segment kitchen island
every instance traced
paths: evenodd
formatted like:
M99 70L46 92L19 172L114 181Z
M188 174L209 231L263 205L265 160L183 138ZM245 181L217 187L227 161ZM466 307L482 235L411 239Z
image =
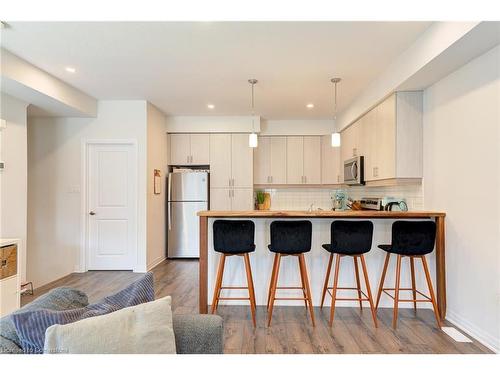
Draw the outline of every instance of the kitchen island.
M215 219L250 219L257 223L263 220L260 226L256 226L256 252L249 257L258 265L262 263L261 271L254 272L255 283L262 283L261 293L257 293L257 305L267 295L264 286L268 282L271 271L271 255L267 248L267 241L259 235L267 231L268 225L272 220L297 219L310 219L313 223L313 242L311 255L306 254L306 260L309 256L310 262L315 261L316 267L311 270L311 277L317 276L318 281L322 278L326 269L326 252L321 249L320 242L329 243L329 226L332 220L339 219L367 219L374 220L375 232L379 221L426 219L435 220L437 229L435 251L435 284L440 317L444 319L446 312L445 245L445 213L430 211L410 211L406 212L390 211L333 211L319 210L315 211L198 211L200 226L199 294L199 313L208 313L209 267L212 274L217 262L213 261L214 252L209 239L212 235L208 224ZM371 254L373 253L378 244L383 243L390 243L390 230L386 225L380 235L380 242L374 237ZM370 279L378 280L380 273L369 267ZM318 284L311 280L311 286ZM379 284L372 284L375 289ZM232 282L238 277L234 276ZM321 226L322 230L316 229ZM315 293L313 287L313 298ZM256 287L256 291L260 288Z

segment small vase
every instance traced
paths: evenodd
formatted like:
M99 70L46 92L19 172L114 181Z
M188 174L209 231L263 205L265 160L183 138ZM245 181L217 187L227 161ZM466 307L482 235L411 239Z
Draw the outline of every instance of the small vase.
M264 203L260 204L262 203L259 203L257 204L258 210L264 210L265 208L265 207Z

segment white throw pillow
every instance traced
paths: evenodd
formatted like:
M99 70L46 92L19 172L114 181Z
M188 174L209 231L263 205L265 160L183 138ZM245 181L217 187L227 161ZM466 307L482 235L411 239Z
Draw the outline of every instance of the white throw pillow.
M64 325L53 325L46 329L44 351L46 353L95 354L176 354L171 307L171 297L167 296L158 300L122 309L108 314L90 318Z

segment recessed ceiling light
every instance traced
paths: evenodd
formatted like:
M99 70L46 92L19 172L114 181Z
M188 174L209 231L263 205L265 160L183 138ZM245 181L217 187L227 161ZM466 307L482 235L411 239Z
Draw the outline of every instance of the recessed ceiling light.
M305 106L310 109L313 108L314 108L314 104L310 103Z
M208 104L207 107L209 109L213 109L216 107L212 104Z
M77 70L73 67L66 67L65 70L70 73L75 73L76 71Z

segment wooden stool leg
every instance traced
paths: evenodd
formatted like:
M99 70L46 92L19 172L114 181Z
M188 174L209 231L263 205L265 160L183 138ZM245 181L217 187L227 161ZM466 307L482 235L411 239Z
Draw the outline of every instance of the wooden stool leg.
M414 264L414 257L410 257L410 265L411 273L412 291L414 303L414 310L416 313L417 309L417 304L416 299L417 295L416 290L415 271Z
M364 257L364 255L360 256L362 267L363 273L365 281L367 292L368 297L371 311L373 320L376 329L378 327L376 315L376 311L374 306L372 297L370 285L368 276L367 269Z
M214 290L213 299L211 309L211 314L214 314L215 311L218 306L218 302L219 300L222 283L225 260L226 255L222 254L219 260L219 264L218 266L216 282Z
M330 255L326 273L322 295L320 308L323 308L324 301L326 294L328 286L328 283L330 275L332 265L333 257L334 257L333 253L330 253Z
M276 268L274 276L272 280L271 295L268 314L268 327L270 326L271 322L273 309L274 305L276 290L279 274L279 270L280 266L281 256L280 254L276 254L277 256L277 261Z
M297 257L298 262L299 270L301 281L302 291L304 299L304 301L306 309L308 308L308 299L307 297L305 283L304 278L304 274L303 274L301 265L300 256Z
M386 256L379 286L378 290L376 303L375 308L378 309L379 302L381 297L383 287L388 266L390 257L390 253L387 253Z
M335 258L335 263L334 282L332 292L331 308L329 326L332 327L334 317L335 309L336 295L338 283L340 260L341 258L339 254L336 254Z
M360 309L362 310L362 300L361 288L360 284L359 271L357 259L357 256L352 256L355 268L355 275L357 287L357 291L359 300Z
M254 289L253 279L252 275L250 262L248 254L243 254L245 265L246 270L247 282L249 293L251 311L252 319L254 327L256 327L256 319L255 315L256 311L256 307Z
M398 310L399 300L400 277L402 256L398 254L397 259L396 274L395 289L393 318L393 328L396 329L397 327Z
M308 277L306 264L305 259L303 254L299 254L299 263L301 270L301 272L307 294L307 299L309 307L309 310L313 327L315 327L315 321L313 308L311 291L310 289Z
M437 323L438 327L441 328L441 324L439 312L434 292L431 279L426 260L425 256L421 256L421 258L426 278L433 308Z
M268 293L267 306L267 310L269 310L269 306L271 297L271 293L274 277L276 270L278 259L278 254L275 254L273 263L273 267L269 285Z

